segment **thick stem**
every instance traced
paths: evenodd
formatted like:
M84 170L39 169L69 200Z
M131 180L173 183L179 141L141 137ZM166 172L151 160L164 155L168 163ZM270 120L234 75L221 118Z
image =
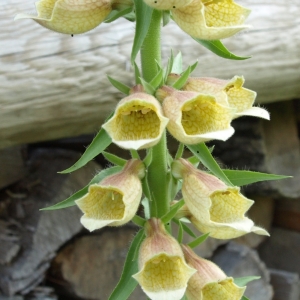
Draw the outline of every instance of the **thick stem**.
M148 173L147 177L152 201L150 204L150 209L151 217L160 217L169 211L169 205L170 201L169 197L169 181L167 161L166 132L165 131L160 141L152 150L152 161L148 169ZM141 59L143 78L148 82L158 73L157 63L161 64L161 41L160 37L161 25L161 11L153 10L152 19L148 33L144 41L141 51Z

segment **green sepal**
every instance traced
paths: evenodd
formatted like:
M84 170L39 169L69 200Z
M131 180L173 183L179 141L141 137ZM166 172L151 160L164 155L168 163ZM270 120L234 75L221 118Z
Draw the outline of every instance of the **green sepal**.
M136 287L138 283L132 276L138 272L138 261L136 258L138 251L140 247L141 243L145 237L143 228L141 229L134 238L128 251L123 270L121 277L117 285L108 299L109 300L125 300L129 297Z
M193 65L189 66L191 67L191 73L195 70L198 65L198 61L196 61Z
M196 235L195 234L186 224L175 218L172 221L178 225L178 227L180 223L182 227L185 232L191 236L191 237L196 238Z
M113 164L118 166L122 166L122 167L126 164L127 160L124 159L113 154L109 153L105 151L103 151L102 154L106 160Z
M129 95L130 91L130 87L109 76L107 76L111 84L117 89L121 92L127 95Z
M224 173L218 164L213 157L211 153L205 144L206 143L199 143L201 144L193 145L187 145L187 146L194 155L199 158L202 164L207 168L217 177L225 183L230 186L234 186L233 185Z
M172 205L168 213L165 214L161 219L161 221L165 224L169 223L175 216L178 211L184 204L185 203L183 199L182 199L176 203L177 204Z
M162 15L163 23L163 27L167 25L170 21L170 11L166 10L164 10Z
M147 82L142 78L140 78L141 82L141 83L143 86L146 92L151 95L154 95L155 91L155 89L151 84Z
M246 276L248 277L244 277L234 278L234 283L240 287L244 287L245 286L250 282L256 280L258 280L262 277L258 276Z
M230 52L223 44L220 40L208 41L210 40L204 40L193 38L194 40L212 52L219 56L227 59L236 60L245 60L251 58L251 56L243 57L238 56Z
M179 52L174 59L173 62L171 70L171 73L181 74L183 72L182 61L182 54L183 53Z
M140 81L141 74L139 69L135 61L134 64L134 68L135 80L136 84L141 84L141 79Z
M101 129L88 147L80 158L74 165L67 169L60 172L57 172L63 174L70 173L82 167L101 153L110 145L112 141L110 137L107 133L102 127ZM109 117L109 119L112 115L112 113Z
M168 60L167 66L165 71L164 78L164 82L166 82L169 75L172 71L173 61L174 63L174 57L173 52L171 49L171 54Z
M111 11L111 12L107 17L104 22L106 23L110 23L121 17L125 17L126 19L126 15L132 12L133 8L134 7L129 7L127 8L126 8L120 11L116 10Z
M153 79L151 80L150 84L155 90L161 86L162 84L163 86L163 81L164 77L163 74L163 70L159 65L158 68L159 66L159 71Z
M140 50L146 36L149 29L152 17L153 10L154 9L144 3L144 1L138 0L134 0L136 16L136 24L135 29L136 27L135 34L132 48L131 57L131 62L133 65L137 55Z
M233 185L237 186L241 186L263 181L279 180L284 179L291 178L292 176L279 175L263 173L251 171L241 170L224 170L223 168L223 172L232 183Z
M179 222L178 227L178 233L177 240L179 243L180 244L182 243L183 239L183 227L181 222Z
M189 66L181 75L172 86L176 89L180 90L186 83L191 73L191 67Z
M201 244L202 243L208 238L210 233L205 233L207 234L204 234L200 236L193 241L189 243L188 242L188 246L191 248L194 248Z
M103 170L94 177L89 183L89 184L66 199L52 206L40 209L41 210L54 210L61 209L73 206L75 205L75 200L77 200L84 196L88 191L89 186L93 184L99 183L101 181L105 178L116 173L121 171L123 167L116 166Z

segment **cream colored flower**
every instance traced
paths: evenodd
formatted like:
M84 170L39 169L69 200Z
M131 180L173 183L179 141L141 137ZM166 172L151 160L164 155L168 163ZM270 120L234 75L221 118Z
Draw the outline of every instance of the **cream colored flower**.
M179 141L186 144L195 144L215 139L226 141L234 133L234 129L230 126L233 114L232 108L219 103L215 97L211 95L194 92L184 91L178 91L169 87L165 86L158 90L158 96L164 98L163 105L164 114L169 120L167 127L168 131Z
M187 283L190 278L195 272L195 270L187 265L184 259L182 251L177 241L167 233L162 223L159 219L153 218L146 223L146 238L141 245L139 253L139 272L132 276L137 280L148 297L153 300L180 300L183 296L187 287Z
M169 120L163 115L160 103L152 96L148 94L140 92L138 92L122 99L117 106L113 117L102 126L111 137L113 142L119 146L126 149L133 149L137 150L151 147L158 143Z
M186 292L186 296L188 300L240 300L243 295L245 291L246 287L240 287L236 285L231 277L227 277L225 273L214 263L205 259L198 257L187 245L182 245L183 251L187 264L198 271L190 278Z
M206 40L216 40L226 38L231 36L244 29L245 29L250 27L243 24L251 11L237 4L232 0L193 0L190 4L180 8L175 8L171 9L173 18L180 28L191 36L195 38Z
M29 18L34 20L41 25L51 30L67 34L78 34L86 32L98 26L106 17L111 12L112 8L111 0L41 0L35 3L38 15L36 16L25 14L18 14L14 19L20 19Z
M81 222L84 227L91 231L107 226L119 226L124 224L131 220L135 214L139 206L142 193L142 187L140 179L144 177L144 166L142 162L135 159L133 159L128 161L121 172L110 176L104 179L98 184L90 185L88 192L85 196L75 201L78 206L84 214L81 218Z
M262 235L269 235L267 231L259 227L255 226L252 220L244 215L249 209L253 205L254 201L248 199L241 194L239 187L229 187L216 177L199 170L186 160L180 159L173 162L172 169L172 174L177 178L182 178L182 192L186 206L182 207L178 213L178 217L187 217L199 231L206 233L210 233L210 236L219 239L230 239L238 237L251 232Z
M223 80L215 78L196 78L190 77L185 85L181 90L189 91L193 91L201 93L205 93L213 95L218 99L223 99L222 102L227 101L230 107L232 107L235 111L233 118L236 118L244 115L260 117L260 118L269 119L269 113L265 110L261 108L257 107L253 107L254 102L256 97L256 92L250 90L243 87L244 81L244 77L235 76L230 80Z

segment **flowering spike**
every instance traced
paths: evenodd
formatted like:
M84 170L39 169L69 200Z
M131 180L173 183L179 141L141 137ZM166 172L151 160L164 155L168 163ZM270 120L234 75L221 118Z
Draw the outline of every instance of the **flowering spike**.
M182 192L186 205L179 210L177 217L185 217L189 218L195 227L200 231L204 233L210 233L210 236L219 239L226 239L235 238L243 235L252 232L262 235L269 235L267 231L254 225L253 221L244 215L249 209L253 205L254 201L248 199L241 194L239 187L229 187L216 177L199 170L186 160L180 159L172 163L172 174L177 178L182 178L183 182L182 187Z
M181 142L187 144L195 144L215 139L222 140L226 140L234 133L234 129L230 125L233 114L232 108L219 103L215 97L207 94L203 94L195 92L183 91L178 91L169 87L163 87L156 93L161 96L167 93L167 94L163 102L163 109L165 116L169 118L169 122L167 128L172 135Z
M29 18L34 20L41 25L51 30L67 34L78 34L86 32L98 26L112 10L111 4L111 0L102 0L98 1L90 0L41 0L36 3L36 8L39 16L34 16L26 14L18 14L14 19L20 19Z
M142 194L142 188L140 179L144 177L144 166L142 162L133 158L127 162L121 172L107 177L98 184L90 185L88 192L85 196L75 201L84 214L81 218L81 222L84 227L91 231L107 226L119 226L131 220L135 214L138 208Z
M222 99L227 99L228 105L234 109L235 111L233 118L236 118L245 115L260 117L265 119L269 119L269 115L267 111L261 108L257 107L252 107L254 103L256 96L256 92L250 90L243 87L244 81L245 81L243 76L235 76L230 80L223 80L215 78L196 78L190 77L187 82L183 88L183 90L188 91L193 91L201 93L207 93L215 96ZM174 75L173 73L171 78L170 76L170 80L174 80Z
M249 26L243 24L243 23L251 11L239 5L232 0L193 0L190 4L180 8L171 9L173 18L180 28L194 38L206 40L217 40L226 38L231 36L244 29L249 28Z
M212 262L205 259L201 258L194 253L188 246L182 245L183 251L187 264L198 271L190 278L186 292L187 300L213 300L217 299L228 300L240 300L245 292L246 287L239 287L233 282L233 278L227 276L217 265Z
M184 259L182 251L177 241L167 233L162 222L159 219L153 218L146 223L146 238L141 245L139 253L139 272L132 276L137 280L148 297L153 300L180 300L184 294L187 286L187 283L190 278L195 272L195 270L187 265Z
M113 117L102 126L111 137L113 142L119 146L126 149L133 149L137 150L151 147L158 143L168 122L167 118L163 116L160 103L152 96L148 94L139 92L130 95L122 99L117 106Z

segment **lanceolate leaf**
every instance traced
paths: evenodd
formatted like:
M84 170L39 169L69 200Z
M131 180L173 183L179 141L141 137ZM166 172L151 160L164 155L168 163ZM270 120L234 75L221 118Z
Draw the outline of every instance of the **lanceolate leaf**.
M68 198L52 206L41 209L42 210L53 210L65 208L75 205L75 200L76 200L84 196L88 191L89 186L92 184L98 183L102 180L108 176L112 175L122 170L122 168L118 166L114 167L113 167L103 170L99 173L91 180L87 186L78 191Z
M173 84L173 87L177 89L181 89L186 83L188 79L190 74L191 74L191 67L189 66L182 74L178 80Z
M110 23L121 17L122 17L130 13L131 13L133 8L131 7L127 8L126 8L120 11L113 10L108 16L104 22L106 23Z
M260 279L260 276L248 276L246 277L234 278L234 283L239 286L242 287L246 285L250 282L256 280Z
M104 151L103 150L102 154L106 160L115 165L119 166L123 166L125 165L127 161L126 160L115 155Z
M163 69L160 68L159 72L156 75L151 81L150 84L155 90L163 84Z
M140 230L134 239L132 243L128 252L123 270L122 276L121 276L120 280L110 296L108 300L126 300L134 290L138 283L132 276L138 272L138 262L135 258L135 253L137 253L139 247L144 237L144 230Z
M134 0L135 5L136 17L136 28L134 40L131 55L131 63L133 64L146 36L149 28L152 16L153 9L149 6L144 3L144 1L138 0Z
M237 56L229 51L223 44L220 40L216 40L212 41L198 39L194 38L194 40L211 51L219 56L227 59L236 60L243 60L251 58L249 57L243 57Z
M109 76L107 76L111 84L117 89L121 92L127 95L129 95L130 89L131 88L126 85L116 80Z
M232 184L214 159L209 150L205 144L206 143L201 143L197 145L189 145L187 146L195 156L199 158L203 165L211 171L214 175L220 179L225 183L230 186L232 186Z
M209 233L205 233L207 234L204 234L197 238L193 241L188 244L189 247L194 248L196 247L202 243L209 237Z
M261 181L265 181L276 180L291 178L291 176L278 175L272 174L263 173L251 171L239 170L223 170L224 173L232 183L233 185L237 186L241 186Z
M172 70L171 68L171 73L181 74L183 70L182 69L182 55L180 51L176 56L173 61Z
M84 166L85 165L94 158L101 153L110 145L112 141L110 137L102 127L101 129L88 147L84 153L80 158L74 165L64 171L58 172L63 174L67 173L70 173Z
M179 209L184 205L184 201L183 199L179 201L176 204L172 205L170 211L165 215L161 218L161 219L164 224L169 223L176 214Z

